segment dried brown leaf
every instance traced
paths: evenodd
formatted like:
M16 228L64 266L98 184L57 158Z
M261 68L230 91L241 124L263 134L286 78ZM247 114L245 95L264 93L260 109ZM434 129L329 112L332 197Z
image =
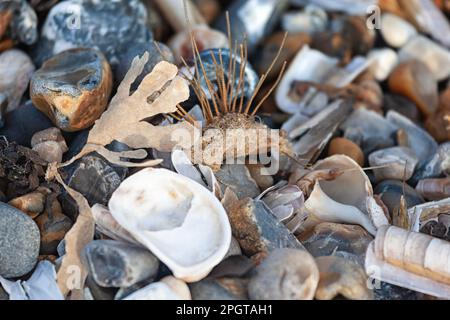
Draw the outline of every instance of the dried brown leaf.
M62 185L78 205L79 214L75 223L65 236L65 249L66 253L63 258L62 263L57 274L57 282L62 294L66 297L70 294L70 299L83 299L84 284L88 274L88 269L83 257L83 250L88 243L93 240L95 228L95 222L92 215L90 207L86 199L79 193L66 185L57 170L56 163L49 165L47 172L47 179L51 181L53 177Z
M178 76L178 67L165 61L158 63L150 74L146 75L134 93L130 94L130 88L142 71L149 58L148 51L141 57L135 57L129 70L119 87L108 108L97 121L89 133L86 145L80 153L68 162L62 165L67 165L89 153L95 151L102 155L110 162L122 166L138 167L143 166L151 166L159 164L161 160L154 160L137 163L122 161L121 158L138 159L143 159L148 155L144 148L154 148L160 151L169 151L180 142L175 140L174 131L185 129L189 130L193 128L186 120L175 125L161 126L155 126L145 121L147 119L159 114L174 113L177 109L177 105L189 98L189 89L188 84L182 77ZM123 152L114 152L108 150L104 147L115 140L121 142L136 150Z

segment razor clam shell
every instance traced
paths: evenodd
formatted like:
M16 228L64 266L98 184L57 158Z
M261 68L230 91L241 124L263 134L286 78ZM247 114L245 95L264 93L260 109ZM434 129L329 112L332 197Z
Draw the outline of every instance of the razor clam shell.
M176 277L188 282L198 281L206 276L223 258L229 249L231 238L231 229L226 212L219 200L208 190L193 180L165 169L154 169L150 168L142 170L126 179L113 194L109 202L109 209L116 220L140 242L144 245L160 260L166 264Z

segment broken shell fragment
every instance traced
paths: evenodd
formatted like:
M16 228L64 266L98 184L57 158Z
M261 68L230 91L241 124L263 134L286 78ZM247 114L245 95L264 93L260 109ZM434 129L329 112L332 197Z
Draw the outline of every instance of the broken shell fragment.
M109 208L113 216L121 226L125 228L135 238L144 245L164 263L168 266L177 278L190 282L198 281L206 276L223 258L229 249L231 238L231 230L227 215L219 200L208 190L194 181L188 178L165 169L144 169L124 180L119 187L113 194L109 202Z
M91 126L100 116L106 108L112 88L112 74L110 66L101 52L93 49L72 49L63 52L46 61L42 67L32 77L30 88L30 94L34 105L51 119L56 126L65 131L78 131Z
M399 48L404 46L409 40L417 34L416 28L407 21L396 15L389 13L384 13L381 18L381 33L385 41L391 46L395 48Z
M436 80L429 68L422 62L418 60L409 60L398 65L392 72L388 81L390 91L404 96L408 98L416 104L424 115L428 116L432 114L437 110L439 101L438 92L438 85Z
M370 166L375 167L374 171L377 181L381 181L390 179L395 180L408 180L411 178L418 163L418 159L413 150L405 147L394 147L386 149L379 150L369 155L369 162Z
M447 299L450 299L450 271L448 262L450 255L450 244L446 241L431 237L427 235L409 231L393 226L386 226L379 229L376 237L367 250L365 266L368 275L377 279L383 281L434 296Z
M159 262L154 255L147 250L143 248L128 244L112 240L96 240L89 243L85 248L86 256L90 272L97 284L103 287L128 287L148 278L156 275L159 266Z
M416 190L425 198L432 201L437 200L441 200L446 198L450 198L450 178L443 178L441 179L427 179L419 181L418 185L416 186Z
M373 191L370 181L365 173L358 164L348 157L343 155L336 155L320 161L313 168L314 170L329 169L339 170L343 173L336 178L330 181L317 181L311 194L305 203L305 207L310 216L308 219L312 220L316 218L325 222L334 222L356 224L363 226L369 233L375 234L378 227L389 223L381 207L377 205L373 195ZM344 184L347 188L341 188Z
M410 60L418 60L425 64L432 73L435 79L438 81L444 80L450 76L450 51L446 48L438 44L424 36L416 36L409 41L399 52L399 59L401 63Z
M367 277L364 270L361 266L350 260L337 256L324 256L315 259L320 274L320 278L317 289L314 297L319 300L331 300L337 296L341 295L348 299L355 300L368 300L373 299L373 292L367 288Z
M371 62L370 70L378 81L384 81L387 79L398 63L398 57L397 53L393 50L388 48L382 49L375 49L369 52L368 58Z
M315 260L307 251L291 249L277 249L270 254L256 269L256 273L251 279L248 286L249 294L250 299L261 300L312 300L314 296L319 280L319 272Z

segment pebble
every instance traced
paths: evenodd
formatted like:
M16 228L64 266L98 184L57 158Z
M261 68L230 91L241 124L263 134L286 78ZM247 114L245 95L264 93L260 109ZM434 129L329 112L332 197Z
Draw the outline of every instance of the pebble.
M368 246L373 239L362 227L355 225L348 225L332 223L321 223L316 225L310 234L303 236L300 239L307 250L315 257L335 255L351 260L364 267L365 254Z
M250 280L248 287L249 297L253 300L312 300L314 296L319 280L319 271L313 257L306 251L285 248L275 250L256 268L255 273Z
M101 115L107 106L112 89L112 76L110 67L101 52L93 49L72 49L63 52L46 61L40 69L33 75L30 86L30 94L34 105L49 117L56 126L65 131L78 131L90 127Z
M189 284L189 286L193 300L238 300L239 298L222 286L214 279L205 279L195 283Z
M49 163L56 162L61 163L63 155L68 149L67 145L63 136L59 128L54 127L35 133L32 138L31 143L32 149L37 152L42 159Z
M367 287L367 277L363 267L351 261L338 256L327 256L316 258L317 267L318 267L320 275L320 280L314 297L319 300L331 300L335 298L339 295L351 300L368 300L373 299L373 292Z
M7 11L11 12L11 18L8 25L4 29L8 29L8 33L15 42L20 42L27 45L31 45L35 43L38 39L38 19L36 13L31 5L28 1L24 0L15 0L11 1L3 1L0 11L4 12ZM0 39L3 36L0 32Z
M248 197L239 202L228 211L229 218L232 229L233 236L237 239L243 252L248 256L252 256L261 252L269 252L278 248L290 248L303 249L302 245L295 237L271 212L263 201L254 201Z
M381 49L375 49L370 51L367 58L371 61L371 65L370 69L377 81L384 81L388 78L390 74L398 64L398 57L397 53L393 50L389 48L385 48Z
M112 240L95 240L88 244L85 249L87 260L91 274L99 286L106 287L129 287L145 279L155 276L158 270L159 262L157 258L147 250L136 246Z
M385 180L377 185L374 189L374 194L379 195L382 201L392 215L393 211L399 208L400 202L401 197L404 196L408 208L410 208L425 202L421 195L413 188L406 183L398 180Z
M67 0L52 7L41 30L40 40L34 53L34 60L40 65L49 58L65 50L79 47L99 49L107 58L113 69L119 64L120 56L130 47L140 43L148 43L152 41L152 34L147 25L147 14L145 6L138 0L97 1L93 0Z
M6 112L12 111L19 107L21 101L24 94L27 89L32 75L35 70L35 68L31 60L26 53L17 49L10 49L0 54L0 93L5 94L7 99L8 104Z
M385 166L386 167L374 169L375 176L378 181L386 180L390 179L395 180L409 180L412 176L418 162L418 159L413 150L405 147L393 147L387 149L379 150L369 155L369 163L371 167Z
M219 171L215 172L215 175L223 191L228 187L235 193L239 199L245 198L247 197L254 198L260 194L260 190L257 184L253 178L252 178L248 169L244 164L224 164Z
M32 105L31 101L28 101L11 112L5 114L5 126L0 129L0 135L4 135L9 141L14 141L19 144L27 147L31 146L31 138L35 133L53 126L52 122L41 112Z
M399 64L392 72L388 80L389 88L391 92L404 96L414 102L425 116L432 115L438 109L438 84L429 68L424 64L417 60L412 60Z
M364 166L364 155L360 147L355 143L350 140L343 138L338 137L331 140L328 151L329 156L341 154L346 155L351 158L356 162L362 167Z
M419 160L418 166L420 167L428 162L433 156L436 152L438 148L436 141L424 130L415 124L407 118L398 113L394 111L389 111L386 116L386 118L391 124L404 131L407 136L407 143L410 148L414 150L415 153Z
M7 278L13 278L22 276L30 272L34 267L38 259L40 244L40 235L38 227L32 219L22 212L11 206L4 203L0 203L0 276Z
M384 40L391 46L395 48L400 48L404 46L411 38L417 35L417 31L415 27L407 21L396 15L389 13L384 13L381 18L381 30L380 30Z
M71 228L73 224L71 220L67 216L62 213L62 209L60 204L56 199L52 201L51 208L49 208L42 214L38 216L35 220L39 228L41 236L40 254L45 255L50 255L57 254L57 247L64 238L66 234Z
M450 175L450 142L447 142L440 145L437 150L430 158L430 160L426 162L421 166L417 169L415 174L411 180L412 185L416 185L420 179L437 178L443 174Z
M145 52L149 52L149 59L144 68L140 76L139 75L131 88L133 91L137 89L137 83L141 83L144 77L152 71L156 64L164 60L169 62L174 63L175 60L172 51L165 44L158 42L149 42L147 43L138 43L129 47L120 58L120 62L114 71L114 81L117 85L121 83L129 69L133 60L137 56L142 56Z
M285 13L282 17L281 22L283 30L290 33L306 33L311 34L324 31L327 27L328 23L328 17L326 12L321 8L317 6L312 5L308 5L302 11Z
M46 196L48 190L42 189L33 192L16 198L8 202L8 204L18 209L27 214L30 218L34 219L40 214L44 211L45 202Z
M401 63L412 59L421 61L423 63L427 66L437 81L441 81L447 79L450 75L450 51L444 47L424 36L416 36L407 43L399 52L399 59Z
M421 120L421 115L416 105L412 102L406 98L402 96L394 94L385 94L383 103L385 111L389 111L392 110L406 117L417 124Z
M84 157L79 161L75 163L72 167L68 169L70 173L67 182L68 185L84 195L91 206L97 203L105 205L107 204L112 194L119 186L121 182L125 177L125 172L118 172L107 162L101 158L93 155L89 155Z

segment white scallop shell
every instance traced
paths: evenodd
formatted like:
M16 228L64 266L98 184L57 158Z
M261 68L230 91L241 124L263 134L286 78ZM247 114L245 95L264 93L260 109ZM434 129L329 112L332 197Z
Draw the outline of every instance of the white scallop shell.
M335 169L344 170L344 173L335 179L330 181L321 180L316 183L312 193L305 203L306 210L317 218L323 221L356 224L363 226L368 232L374 235L378 227L388 224L388 220L384 214L383 209L378 205L373 197L373 191L370 181L365 173L357 163L349 157L342 155L336 155L318 162L314 167L315 170L328 169Z
M231 242L231 229L226 212L219 200L208 190L196 182L181 175L165 169L148 168L140 171L126 179L113 194L109 202L109 208L113 216L120 224L164 263L170 268L174 276L187 282L195 282L205 277L223 258L227 252Z

